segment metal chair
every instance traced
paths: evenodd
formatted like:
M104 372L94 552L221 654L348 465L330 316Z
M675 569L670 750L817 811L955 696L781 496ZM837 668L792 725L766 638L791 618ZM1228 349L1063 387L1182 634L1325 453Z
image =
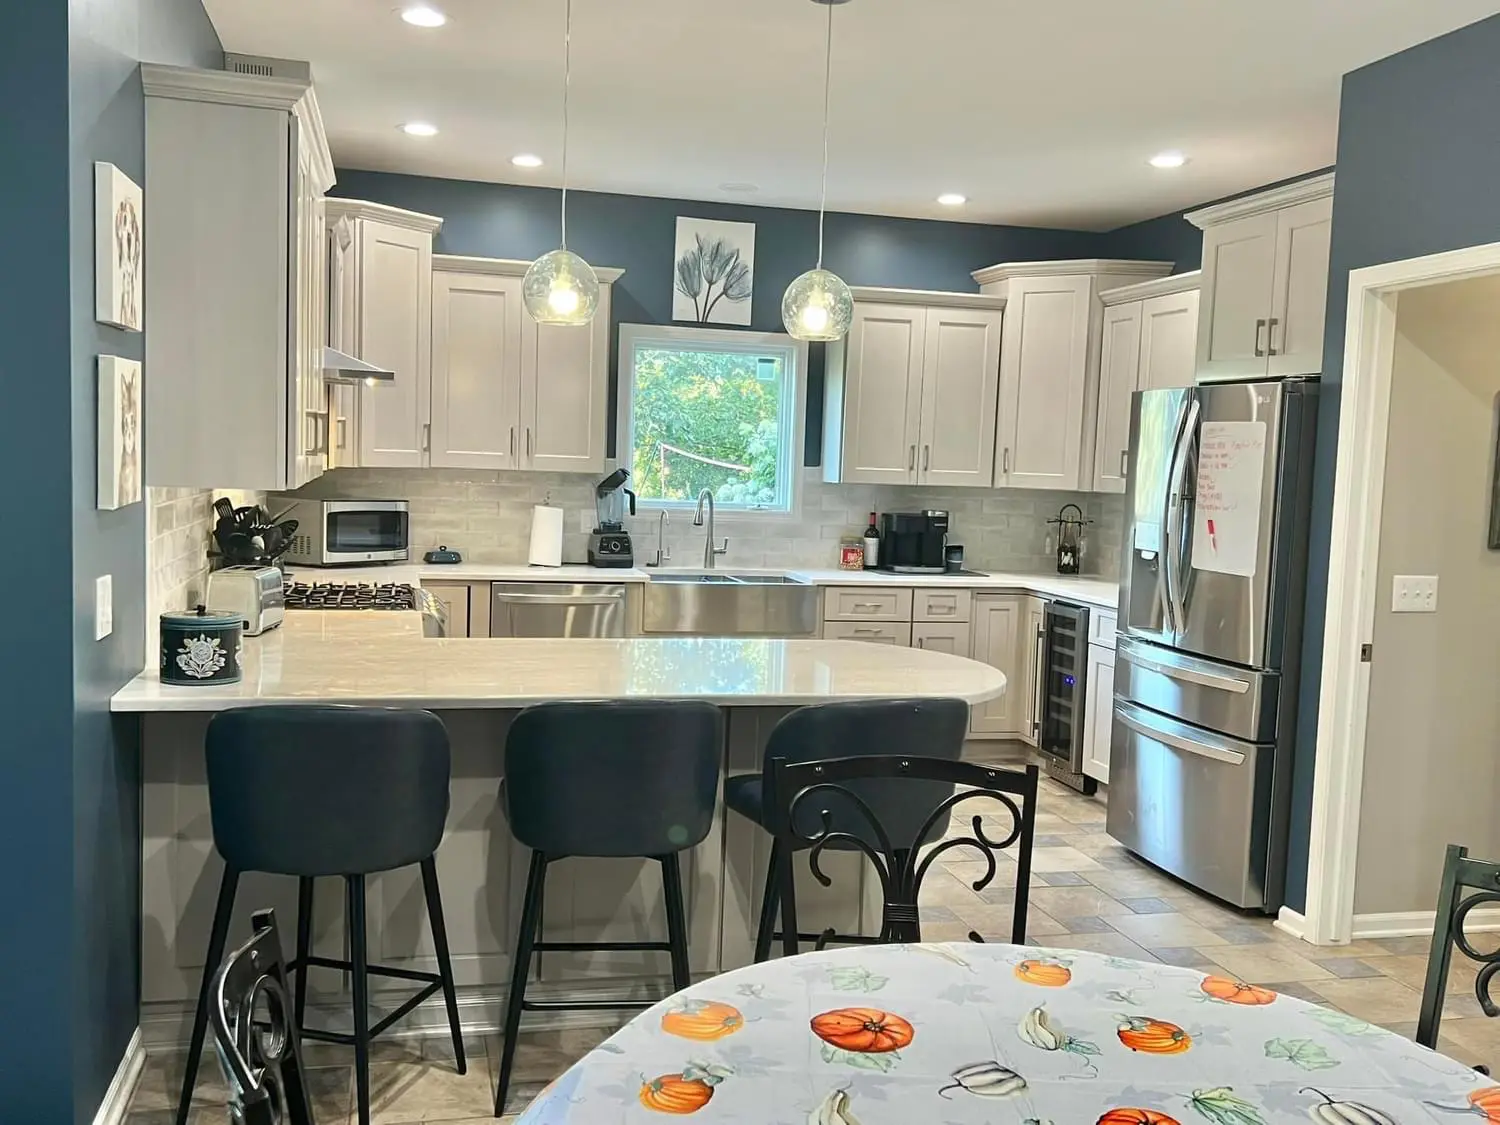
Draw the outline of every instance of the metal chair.
M297 1028L289 1017L289 987L273 910L262 910L252 915L253 937L230 955L215 975L211 991L211 1020L218 1058L229 1092L228 1108L233 1125L315 1125L305 1081Z
M534 953L553 951L661 951L669 953L674 992L690 984L686 918L678 854L701 843L712 827L724 746L724 720L719 708L701 702L623 701L544 704L522 711L510 725L505 748L502 804L515 838L532 852L504 1019L502 1057L494 1110L497 1117L503 1112L513 1070L520 1020L524 1011L645 1009L651 1004L608 1001L530 1001L524 995ZM655 859L662 868L668 940L619 942L545 941L538 938L548 865L567 857L635 857Z
M1500 969L1500 948L1488 953L1477 950L1464 931L1470 914L1476 908L1500 903L1500 863L1469 859L1467 847L1451 844L1447 847L1435 918L1434 928L1415 1041L1431 1049L1436 1049L1453 950L1456 946L1464 956L1481 964L1475 983L1476 997L1484 1014L1490 1018L1500 1014L1500 1009L1490 995L1490 981ZM1488 1068L1480 1065L1476 1070L1488 1075ZM1469 888L1477 892L1466 896L1461 893Z

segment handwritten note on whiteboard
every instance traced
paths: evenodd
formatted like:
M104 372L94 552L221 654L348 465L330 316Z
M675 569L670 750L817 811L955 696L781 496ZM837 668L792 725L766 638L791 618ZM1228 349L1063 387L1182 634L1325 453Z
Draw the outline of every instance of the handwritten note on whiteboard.
M1263 421L1205 422L1200 431L1191 564L1197 570L1253 577L1257 569L1267 426Z

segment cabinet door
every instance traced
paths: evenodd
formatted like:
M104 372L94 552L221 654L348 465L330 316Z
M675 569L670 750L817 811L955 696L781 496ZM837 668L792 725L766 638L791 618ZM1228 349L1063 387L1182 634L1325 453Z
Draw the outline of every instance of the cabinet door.
M323 220L321 195L316 189L309 150L298 139L301 130L295 127L291 131L297 159L292 203L294 208L291 225L292 285L290 317L291 345L289 361L293 456L289 479L294 488L302 486L323 473L327 469L329 425L322 370L323 308L326 299L322 267Z
M1104 314L1094 462L1093 491L1124 493L1127 462L1131 395L1137 389L1141 356L1142 302L1138 301L1106 308Z
M432 289L431 234L363 220L357 223L357 294L359 358L394 371L395 379L364 387L360 396L359 436L361 464L366 467L420 467L426 464L429 445L431 296Z
M1323 369L1323 349L1333 200L1325 197L1285 209L1278 214L1272 309L1268 332L1268 374L1274 377L1317 374Z
M1024 690L1020 676L1019 645L1024 598L1010 595L990 596L975 596L973 603L972 640L971 657L1003 672L1007 679L1005 692L999 697L971 707L970 732L974 736L1015 737L1020 733L1024 712Z
M610 285L602 285L599 306L589 326L546 326L523 317L524 344L520 388L521 447L524 467L538 471L571 472L603 472L605 455L608 363L610 320Z
M916 623L911 626L912 647L967 657L971 648L971 626L967 623Z
M1093 280L1087 277L1018 278L1011 281L1006 315L1007 329L1002 345L996 485L1000 487L1078 490L1083 472L1082 439Z
M922 375L918 477L919 484L993 488L993 478L1001 329L1000 311L934 308L927 310Z
M440 271L433 274L431 421L431 466L509 469L519 467L519 413L523 339L522 279Z
M470 637L470 586L466 583L449 583L424 580L422 584L424 589L428 589L442 605L447 618L447 626L446 637Z
M916 460L919 437L927 309L916 306L857 304L845 346L846 362L841 480L848 483L914 484L917 480Z
M1204 236L1200 320L1197 343L1196 375L1199 381L1261 376L1267 372L1266 325L1272 314L1272 296L1277 237L1277 218L1274 213L1249 217L1206 229Z
M1085 713L1084 746L1082 773L1107 784L1112 730L1114 671L1115 650L1102 645L1090 645L1088 654Z
M1195 381L1196 339L1199 322L1199 291L1192 291L1149 298L1142 305L1139 375L1137 389L1146 390L1192 386Z
M342 216L326 231L327 303L327 343L350 355L357 350L356 328L357 272L355 266L354 230L352 221ZM327 388L330 432L329 467L354 467L359 465L358 421L359 387L346 383L330 383Z

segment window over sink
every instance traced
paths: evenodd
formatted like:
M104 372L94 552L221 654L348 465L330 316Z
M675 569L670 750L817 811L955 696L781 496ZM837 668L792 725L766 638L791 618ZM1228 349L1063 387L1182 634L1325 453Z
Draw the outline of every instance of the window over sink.
M625 324L620 329L619 374L620 411L619 462L631 470L631 484L641 505L653 508L692 508L702 488L711 490L718 512L794 513L801 466L807 347L787 335L716 329Z

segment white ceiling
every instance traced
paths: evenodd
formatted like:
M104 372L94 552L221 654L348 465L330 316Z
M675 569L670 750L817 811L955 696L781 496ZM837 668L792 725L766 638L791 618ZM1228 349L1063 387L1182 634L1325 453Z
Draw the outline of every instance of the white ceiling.
M1104 230L1333 164L1342 73L1500 10L1494 0L855 0L835 11L833 118L829 202L833 210ZM576 187L613 192L812 208L817 202L825 8L805 0L574 0L574 68L570 181ZM556 185L559 181L563 0L431 0L451 18L441 30L414 29L396 16L402 0L205 0L226 50L310 60L338 165L490 181ZM1174 173L1147 167L1148 155L1180 148L1192 161ZM428 140L407 137L396 126L411 119L432 121L442 132ZM533 173L515 169L510 156L534 151L548 162ZM934 197L949 190L970 196L964 209L941 208ZM731 194L720 184L758 184L754 194Z

